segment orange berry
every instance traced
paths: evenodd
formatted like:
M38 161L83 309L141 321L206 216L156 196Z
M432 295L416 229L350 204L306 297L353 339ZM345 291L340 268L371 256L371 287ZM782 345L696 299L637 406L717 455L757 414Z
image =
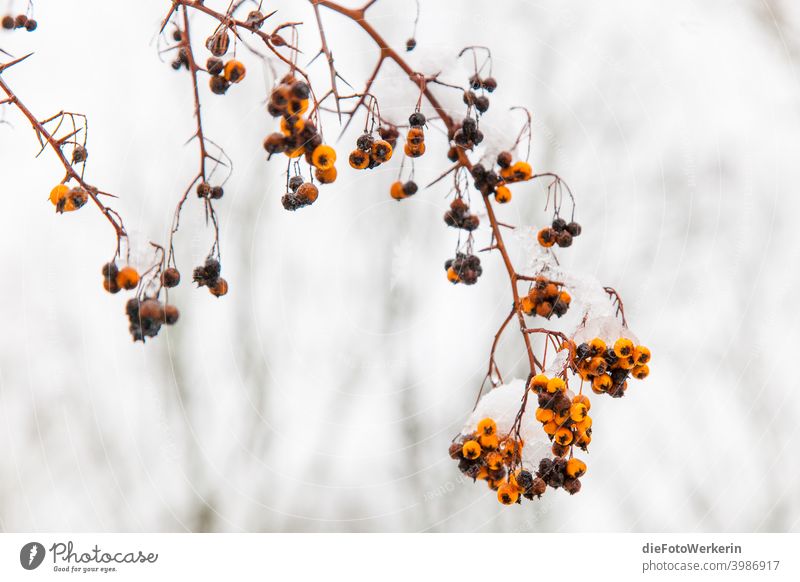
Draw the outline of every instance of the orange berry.
M333 165L329 168L324 170L322 169L315 169L315 176L321 184L329 184L334 182L337 178L338 174L336 169Z
M593 355L602 355L606 350L606 343L600 338L593 338L589 343L590 350Z
M535 415L536 420L542 423L546 423L551 421L555 418L555 414L552 410L541 408L537 408Z
M478 433L489 436L495 434L496 434L497 427L495 421L490 418L484 418L478 423L477 427Z
M552 394L557 392L566 390L566 384L564 380L558 377L554 377L549 380L547 384L547 392Z
M522 181L531 179L533 174L531 165L528 163L523 161L519 161L510 166L511 175L515 181Z
M477 441L473 440L468 440L470 441L465 442L462 448L462 453L463 457L469 460L473 460L479 458L482 452L481 447Z
M601 393L606 392L612 387L613 383L612 379L608 374L604 374L594 378L592 381L592 390L596 393Z
M573 403L570 408L569 415L572 420L576 422L582 421L588 414L588 409L584 404L580 403Z
M384 140L377 140L372 144L371 155L374 160L379 163L383 163L389 161L393 154L393 149L390 143Z
M497 493L498 500L505 505L511 505L517 502L519 498L519 492L517 488L508 483L505 483L498 488Z
M631 372L634 378L641 380L645 379L649 374L649 368L646 364L644 365L638 365L633 368Z
M634 345L632 341L628 338L619 338L614 344L614 352L617 357L620 358L628 357L634 353Z
M136 288L139 282L139 275L136 269L129 266L127 266L119 270L116 277L116 282L118 287L123 289L130 290Z
M545 391L548 385L549 379L546 375L542 374L538 374L532 378L530 385L530 389L535 392L539 393Z
M556 235L555 231L551 228L544 228L539 231L537 235L537 239L539 243L542 247L551 247L555 244L556 240Z
M49 198L51 202L54 206L58 206L60 202L65 201L70 191L70 188L64 184L59 184L51 190Z
M349 159L349 163L352 168L360 170L368 167L370 162L369 154L360 150L355 150L350 153Z
M489 470L495 471L501 467L503 463L503 456L499 452L493 451L487 454L485 458L486 465Z
M498 448L499 444L499 440L496 434L490 435L481 435L479 438L479 442L481 447L488 450L493 450Z
M591 407L590 399L586 395L580 394L573 397L573 404L583 404L586 408L587 412Z
M576 458L571 458L567 463L566 468L566 472L569 477L574 479L579 478L585 474L587 467L585 463L581 460Z
M454 284L460 282L460 278L458 274L453 267L449 267L447 270L447 275L448 281L449 281Z
M637 346L635 350L633 355L635 359L636 364L646 364L650 361L651 355L650 351L647 347L643 346Z
M401 200L407 197L404 190L402 181L395 181L390 188L390 194L393 199L397 200Z
M555 432L554 437L555 442L563 446L569 445L573 439L573 435L570 429L565 427L561 427Z
M336 151L330 146L323 144L318 146L313 150L312 157L312 165L321 170L326 170L332 168L336 160Z
M512 196L511 192L509 188L505 186L498 186L495 191L495 199L498 203L503 204L507 203L511 200Z
M520 307L521 311L527 315L531 315L535 312L536 306L533 300L528 296L524 296L520 301Z
M244 79L246 72L244 64L237 60L233 59L226 63L223 71L223 75L226 80L231 83L237 83Z

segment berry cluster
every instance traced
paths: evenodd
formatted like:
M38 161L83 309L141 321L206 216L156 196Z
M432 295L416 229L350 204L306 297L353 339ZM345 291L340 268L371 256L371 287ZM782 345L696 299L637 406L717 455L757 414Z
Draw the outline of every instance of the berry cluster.
M49 198L58 213L69 212L77 210L84 206L88 200L89 196L86 190L79 186L71 188L65 184L59 184L51 190Z
M397 130L392 127L392 131L379 127L378 134L379 139L375 139L372 133L364 133L357 139L356 148L349 154L349 163L351 167L357 170L372 169L379 166L383 163L388 162L392 157L397 138ZM390 136L392 140L387 139L383 136Z
M600 394L606 393L615 398L623 397L627 388L627 380L630 376L643 381L649 374L648 362L651 356L650 350L646 346L636 345L631 339L622 337L616 340L612 346L608 346L601 338L595 338L587 343L581 343L575 350L575 368L582 380L590 381L592 389L595 393Z
M507 183L512 183L530 180L533 176L532 166L526 161L519 160L515 162L513 160L513 155L507 151L499 153L496 160L499 169L500 178Z
M556 217L553 221L551 227L547 227L540 230L537 235L537 239L540 245L544 247L551 247L556 244L560 247L565 248L571 246L574 238L580 235L582 231L581 225L574 221L568 223L560 217Z
M113 294L118 293L121 289L130 290L134 289L139 285L140 277L138 271L134 268L130 266L126 266L120 269L115 262L109 262L104 265L101 271L103 278L103 286L106 291Z
M417 111L409 117L409 122L410 128L407 133L406 139L406 143L404 147L404 154L412 158L421 157L425 152L425 142L424 127L426 122L426 118L421 112Z
M526 315L530 316L537 315L549 319L554 315L560 318L568 311L571 301L571 295L562 289L563 284L551 281L543 277L537 277L527 296L523 297L520 301L520 308Z
M289 190L282 198L282 203L285 209L292 211L311 204L318 198L318 188L313 183L307 182L300 176L294 176L288 181Z
M38 26L36 19L30 18L24 14L20 14L16 16L9 14L2 18L2 28L8 30L24 28L29 32L33 32Z
M456 144L448 151L448 156L451 161L458 161L459 157L458 149L465 150L471 150L484 141L484 134L478 127L478 122L477 118L467 115L461 123L454 126L454 130L450 139Z
M491 94L497 87L497 82L495 78L491 76L482 78L479 73L476 73L471 76L469 80L471 89L474 91L483 90Z
M444 213L444 222L449 226L465 230L469 232L476 230L480 223L479 217L475 214L470 213L470 209L468 204L461 197L457 197L451 202L449 210Z
M499 172L492 169L487 169L482 163L475 164L472 169L472 175L475 187L484 195L494 195L496 202L503 204L509 202L512 196L507 184L529 180L533 177L532 169L529 163L524 161L518 161L512 164L512 155L508 152L501 152L497 158Z
M459 468L462 473L474 480L485 480L490 489L498 491L498 497L508 495L508 483L503 481L510 475L513 481L513 469L521 463L524 442L510 437L500 438L497 434L497 426L494 420L490 418L485 418L478 423L476 431L468 435L462 435L452 443L449 449L450 457L459 462ZM510 503L516 502L518 495Z
M269 155L284 153L290 158L297 158L309 151L313 152L316 147L322 144L322 139L313 123L303 117L309 107L310 88L305 82L298 80L290 74L284 77L280 84L271 91L267 110L272 117L280 118L280 133L272 133L264 140L264 147Z
M170 325L177 323L179 316L179 310L174 305L161 303L157 298L149 298L142 300L138 298L132 298L126 304L126 311L129 321L129 329L134 341L140 341L144 342L147 337L156 337L163 324Z
M222 198L224 194L223 186L218 185L213 187L205 181L198 183L196 190L197 197L214 200Z
M572 495L579 492L581 488L580 477L585 474L587 468L585 463L579 459L575 458L571 458L568 460L564 458L554 458L556 459L542 458L536 473L538 479L542 481L545 485L557 489L563 487L566 491Z
M560 377L549 378L543 374L538 374L532 378L529 388L538 398L538 407L535 413L536 420L542 423L543 429L553 443L552 451L555 456L563 458L574 444L585 451L591 441L591 434L592 418L588 415L591 405L589 399L585 395L579 394L571 398L567 392L567 385L564 379Z
M483 270L481 266L479 257L475 255L458 252L455 259L448 259L445 263L445 268L448 280L453 284L462 283L466 285L472 285L476 283L478 279L482 274Z
M228 291L228 284L226 280L220 276L221 270L220 262L216 259L212 258L207 258L204 265L195 268L193 272L193 280L199 287L206 286L211 294L217 297L225 296Z
M414 195L418 190L418 185L412 180L404 182L400 181L395 181L390 188L390 194L392 198L398 201Z

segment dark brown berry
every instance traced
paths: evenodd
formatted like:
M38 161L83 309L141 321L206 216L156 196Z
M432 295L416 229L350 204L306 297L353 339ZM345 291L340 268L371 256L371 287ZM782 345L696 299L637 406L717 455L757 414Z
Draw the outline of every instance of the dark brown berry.
M285 137L283 134L275 132L269 135L265 139L263 145L264 149L270 155L282 153L286 150L287 146Z
M165 323L168 325L173 325L178 321L179 317L179 311L177 307L173 305L164 305Z
M499 167L504 168L509 168L513 160L513 157L511 153L507 151L503 151L498 154L497 159L497 163Z
M230 86L230 84L223 76L219 75L213 75L210 77L209 84L210 88L213 93L218 95L222 95L226 93Z
M581 483L579 479L568 478L564 480L563 486L566 491L571 495L573 495L579 492L581 488Z
M14 17L10 15L7 15L3 17L2 22L2 27L7 30L12 30L15 26L15 21Z
M228 50L230 42L230 37L227 30L220 30L206 40L206 46L211 53L216 57L220 57L226 54Z
M418 189L417 184L413 181L407 181L403 186L403 191L407 196L411 196L417 193Z
M196 192L198 197L203 198L207 198L211 193L211 186L205 182L201 182L196 188Z
M565 248L571 246L573 241L572 235L565 230L557 234L556 241L559 247Z
M213 186L210 193L210 198L215 200L218 199L222 198L224 194L224 189L220 186Z
M484 79L482 83L482 87L491 94L497 87L497 81L493 77L489 77Z
M406 51L410 52L411 51L417 46L417 41L413 38L408 38L406 42Z
M21 14L15 17L15 27L18 28L22 28L26 26L28 21L27 15Z
M531 489L531 493L537 497L541 497L541 495L545 493L547 486L544 480L539 477L533 478Z
M490 103L489 99L484 95L476 97L474 105L477 111L481 113L485 113L489 108Z
M412 127L420 127L425 125L426 121L425 115L418 111L411 114L409 118L409 125Z
M216 57L208 57L206 64L206 68L209 74L214 75L219 75L223 72L224 68L224 64L222 60Z
M310 90L309 85L302 81L297 81L292 85L291 90L292 95L296 98L302 100L308 99L310 95Z
M173 288L177 286L180 282L180 273L176 268L170 267L165 270L162 274L161 279L164 286L168 288Z
M81 163L85 161L88 156L88 152L84 146L80 145L76 145L73 150L72 155L72 163Z
M582 226L578 223L573 221L566 225L566 230L574 237L579 236L582 231Z
M560 232L565 230L567 225L566 221L564 219L560 218L555 218L552 223L552 227L556 232Z

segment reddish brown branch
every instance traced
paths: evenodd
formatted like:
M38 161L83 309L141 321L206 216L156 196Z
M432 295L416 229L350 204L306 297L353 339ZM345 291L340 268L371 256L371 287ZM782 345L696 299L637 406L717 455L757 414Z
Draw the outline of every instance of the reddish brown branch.
M0 66L0 87L7 96L5 103L12 104L23 114L31 125L39 140L44 142L56 155L66 173L62 183L66 182L71 179L87 192L92 201L105 217L114 229L117 241L115 254L119 255L121 246L121 239L127 237L123 222L119 214L102 203L99 198L99 189L87 183L83 178L74 168L62 150L63 140L55 137L45 126L25 105L17 96L1 76L4 71L28 58L30 54Z

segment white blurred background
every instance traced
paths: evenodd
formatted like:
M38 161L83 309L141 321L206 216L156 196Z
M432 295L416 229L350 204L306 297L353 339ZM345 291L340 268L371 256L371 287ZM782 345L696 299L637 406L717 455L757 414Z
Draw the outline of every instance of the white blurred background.
M474 288L447 284L441 264L453 254L457 233L442 223L448 189L443 183L399 204L387 196L399 162L360 174L345 165L356 131L338 141L340 179L313 206L288 214L281 206L283 161L265 162L260 141L276 127L262 106L272 79L268 68L240 47L249 76L222 98L201 87L206 132L234 159L234 173L220 205L223 269L232 291L221 301L189 284L188 276L211 246L200 205L191 197L176 245L184 281L173 295L183 319L147 345L131 343L121 298L104 293L99 270L111 253L114 234L94 207L58 217L46 197L63 172L50 151L37 158L37 139L18 112L4 105L0 127L0 263L3 269L0 314L0 529L13 531L800 531L800 470L795 462L800 404L796 377L800 239L797 235L800 130L798 68L800 8L790 0L572 1L422 2L416 50L407 56L413 67L463 86L471 71L454 57L467 44L491 46L499 85L482 125L494 145L513 141L522 119L508 107L525 104L534 114L533 168L559 172L575 190L584 234L558 256L568 268L594 276L623 293L632 330L654 351L650 377L619 400L596 398L589 470L579 496L550 490L540 502L504 508L484 485L464 481L446 450L469 412L486 367L491 338L510 307L508 283L499 255L483 255L484 275ZM158 58L157 30L171 2L35 1L36 33L0 31L0 47L16 56L35 50L35 56L2 76L39 117L63 110L86 112L90 119L88 181L121 196L114 203L136 242L165 241L175 203L196 170L196 146L183 144L193 132L191 87L186 71L177 73ZM323 18L341 74L357 88L373 65L376 50L353 24L323 9ZM369 12L370 21L398 48L412 32L415 9L407 0L380 0ZM385 115L400 122L411 112L417 96L398 70L388 66L376 91ZM499 212L504 222L541 226L547 219L542 188L525 183ZM266 1L264 9L280 11L269 22L304 20L301 65L314 55L320 43L309 3ZM431 129L428 152L417 165L417 182L426 183L446 167L444 139ZM510 329L500 348L500 368L508 378L526 375L517 335ZM214 25L199 14L191 19L197 52ZM328 71L320 58L311 68L316 84L324 88ZM438 90L456 115L464 114L457 93ZM336 117L328 117L326 138L338 135ZM207 0L206 4L223 11L228 0Z

